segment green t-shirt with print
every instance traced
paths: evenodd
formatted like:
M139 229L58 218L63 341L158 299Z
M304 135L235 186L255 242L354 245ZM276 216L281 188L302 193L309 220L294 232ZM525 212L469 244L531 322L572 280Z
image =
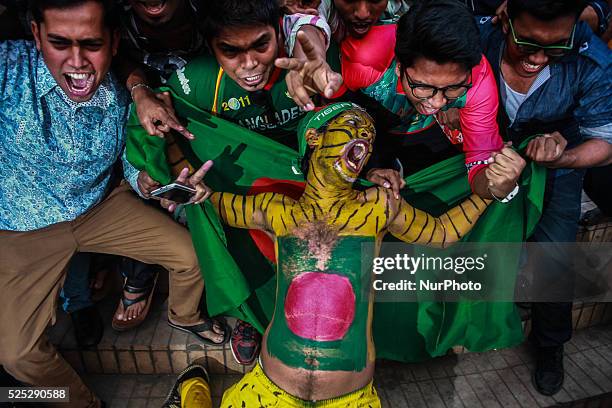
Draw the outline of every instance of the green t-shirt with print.
M242 88L223 71L214 57L210 56L203 56L193 60L184 67L175 72L168 81L168 85L173 89L176 94L199 108L210 112L277 141L289 147L297 148L296 130L299 122L305 113L299 109L289 94L285 80L286 71L275 68L272 72L266 86L262 91L248 92Z

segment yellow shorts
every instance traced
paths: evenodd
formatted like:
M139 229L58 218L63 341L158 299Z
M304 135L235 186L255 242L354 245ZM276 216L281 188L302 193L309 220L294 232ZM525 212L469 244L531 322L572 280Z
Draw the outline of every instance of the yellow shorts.
M269 408L273 407L286 408L318 407L341 408L380 408L381 404L372 382L360 389L340 397L313 402L302 400L287 393L272 382L265 374L262 367L258 364L237 383L224 392L221 408L257 408L264 407Z

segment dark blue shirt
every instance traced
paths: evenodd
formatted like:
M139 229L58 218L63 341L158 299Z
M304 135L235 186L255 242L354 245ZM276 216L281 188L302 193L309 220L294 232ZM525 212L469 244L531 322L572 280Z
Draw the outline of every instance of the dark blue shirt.
M549 65L546 72L542 72L534 83L527 97L518 110L515 120L510 124L504 111L500 108L500 121L502 131L507 130L507 138L516 144L526 137L534 134L558 131L568 140L568 147L574 147L588 138L600 138L612 143L612 53L600 39L596 37L586 23L579 22L576 28L573 52ZM481 34L481 42L484 54L490 62L498 82L498 87L503 90L500 68L501 59L505 45L505 37L500 24L492 25L489 17L476 18ZM502 91L500 99L505 109L505 96Z

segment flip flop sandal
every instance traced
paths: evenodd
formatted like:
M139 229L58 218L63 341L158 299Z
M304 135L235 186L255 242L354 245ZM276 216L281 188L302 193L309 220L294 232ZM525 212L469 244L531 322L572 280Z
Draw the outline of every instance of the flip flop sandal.
M209 318L204 322L196 325L190 326L182 326L175 324L168 320L169 325L174 328L194 335L205 344L213 346L218 346L226 344L230 340L231 334L231 330L225 321L220 319ZM222 341L217 343L199 334L200 332L213 331L213 326L214 322L220 323L218 324L223 327L224 333L224 337Z
M122 295L120 299L120 305L113 315L112 328L117 331L126 331L134 328L140 325L146 318L150 309L154 292L159 274L156 272L150 284L144 288L139 288L131 286L127 284L127 278L124 279L123 291L133 294L142 294L134 299L127 299ZM136 318L129 320L120 320L115 317L118 313L119 307L123 306L124 314L128 307L133 305L146 299L146 306Z

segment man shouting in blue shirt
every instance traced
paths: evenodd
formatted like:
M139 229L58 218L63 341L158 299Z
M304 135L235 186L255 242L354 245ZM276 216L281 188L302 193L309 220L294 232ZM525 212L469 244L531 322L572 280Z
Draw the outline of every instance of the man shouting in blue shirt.
M170 272L169 322L174 326L191 332L205 340L223 341L223 327L200 315L198 308L203 290L203 283L189 233L162 213L144 203L124 184L115 188L111 180L113 166L124 150L125 126L129 103L126 92L108 71L119 40L113 2L109 0L36 0L32 4L34 42L20 41L0 42L0 295L4 303L0 311L0 363L9 373L22 382L39 386L70 386L70 402L61 406L80 407L98 407L101 403L45 338L45 328L54 321L57 296L64 279L64 270L71 257L78 251L116 254L163 266ZM210 194L200 181L206 171L204 166L190 178L183 172L180 179L198 190L192 201L198 204ZM138 192L137 172L124 160L126 178Z

